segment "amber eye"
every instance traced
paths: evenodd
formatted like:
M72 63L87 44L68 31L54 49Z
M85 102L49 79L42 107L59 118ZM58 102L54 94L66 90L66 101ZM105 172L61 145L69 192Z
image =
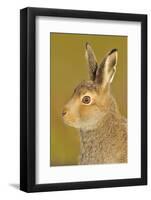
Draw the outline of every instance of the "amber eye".
M89 104L91 101L91 97L89 96L84 96L82 99L82 103L87 104Z

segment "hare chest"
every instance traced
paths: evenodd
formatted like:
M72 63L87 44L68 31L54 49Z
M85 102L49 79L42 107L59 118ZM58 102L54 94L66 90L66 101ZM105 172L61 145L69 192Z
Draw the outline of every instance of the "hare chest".
M97 164L118 163L122 163L127 162L127 144L126 129L124 132L124 130L119 132L119 130L115 128L110 128L112 129L106 130L101 129L97 132L82 132L80 136L81 140L81 151L80 155L79 164Z

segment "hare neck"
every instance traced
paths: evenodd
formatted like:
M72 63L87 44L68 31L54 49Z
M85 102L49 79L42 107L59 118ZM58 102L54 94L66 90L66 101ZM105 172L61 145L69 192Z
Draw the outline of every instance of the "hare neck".
M94 127L89 127L82 129L80 129L80 138L81 144L86 142L87 141L91 140L91 142L95 141L96 144L97 140L96 138L100 138L99 139L104 135L102 134L108 135L108 130L109 129L113 127L111 126L114 126L114 120L116 123L116 121L121 119L122 117L119 112L115 112L109 111L111 112L106 113ZM109 128L107 129L105 128Z
M85 143L87 139L88 140L91 139L92 140L96 140L96 138L95 138L99 131L99 127L101 127L102 121L101 119L100 121L99 121L93 126L88 126L81 129L80 130L80 139L81 143Z

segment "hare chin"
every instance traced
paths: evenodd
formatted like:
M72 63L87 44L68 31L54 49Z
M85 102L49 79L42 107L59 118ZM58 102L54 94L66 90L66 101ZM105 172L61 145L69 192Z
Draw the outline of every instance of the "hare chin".
M71 122L64 119L63 118L64 123L69 126L75 128L79 129L80 128L80 124L76 122Z

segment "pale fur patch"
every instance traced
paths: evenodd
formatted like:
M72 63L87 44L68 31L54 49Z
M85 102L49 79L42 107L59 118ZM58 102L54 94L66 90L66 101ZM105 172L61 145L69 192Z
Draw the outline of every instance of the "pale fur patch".
M105 114L105 113L99 111L94 114L96 115L94 115L89 119L85 121L80 121L79 124L80 129L82 129L82 131L88 131L97 129L97 128L99 125L101 121Z

